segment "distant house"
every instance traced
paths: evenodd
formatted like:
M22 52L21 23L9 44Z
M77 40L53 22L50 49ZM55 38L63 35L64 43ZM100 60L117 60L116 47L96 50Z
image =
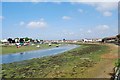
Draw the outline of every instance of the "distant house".
M7 41L10 43L12 43L12 38L8 38Z
M18 43L19 42L19 38L15 38L15 43Z
M120 44L120 35L119 33L116 37L118 43Z
M73 43L77 43L78 41L79 40L74 40Z
M54 42L56 41L50 43L54 44L58 44L58 42Z
M84 40L83 38L83 42L93 42L93 39L89 39L85 38Z
M96 42L101 42L103 40L101 39L96 39Z
M95 38L97 39L93 39L93 42L102 42L102 39L100 38Z
M8 43L8 40L6 39L1 40L2 43Z
M73 43L74 40L65 40L65 42L72 43Z
M86 39L82 39L82 42L93 42L91 43L97 42L101 42L103 40L100 38L96 38L90 39L84 38Z
M114 36L112 37L107 37L102 39L103 42L107 42L111 43L116 42L117 38L118 37Z

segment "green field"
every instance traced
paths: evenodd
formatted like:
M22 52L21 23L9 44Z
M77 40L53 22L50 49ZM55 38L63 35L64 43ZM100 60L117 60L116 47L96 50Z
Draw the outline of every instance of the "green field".
M36 50L42 49L55 47L57 45L53 44L51 45L53 46L49 46L48 44L39 44L40 46L40 48L35 47L38 45L32 45L26 46L22 46L19 48L18 48L15 46L8 46L10 45L0 46L0 47L2 50L2 54L9 54L14 53L27 51ZM1 55L1 51L0 53Z
M106 45L90 44L84 44L86 45L81 45L81 46L75 49L65 52L62 54L40 58L33 59L24 61L18 62L7 64L2 64L2 77L7 78L78 78L86 78L88 74L85 74L85 73L89 68L93 67L96 63L100 61L100 55L109 51L107 46Z

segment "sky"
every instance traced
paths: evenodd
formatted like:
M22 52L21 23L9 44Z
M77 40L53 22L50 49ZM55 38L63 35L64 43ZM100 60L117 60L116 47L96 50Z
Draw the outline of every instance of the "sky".
M118 10L117 3L111 2L2 2L2 14L0 14L0 21L2 21L2 39L10 37L12 38L19 37L28 37L36 39L44 39L53 40L53 39L57 40L68 39L73 39L92 38L102 38L106 37L113 36L117 35L118 31Z

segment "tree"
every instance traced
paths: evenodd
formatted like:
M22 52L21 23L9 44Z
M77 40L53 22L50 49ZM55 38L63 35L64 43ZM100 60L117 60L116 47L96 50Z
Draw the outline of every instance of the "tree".
M27 37L25 37L25 41L31 40Z
M14 39L17 44L19 42L19 38L18 37Z
M11 43L12 43L12 38L8 38L8 42Z
M20 38L20 43L24 43L24 39L22 38Z
M43 40L39 40L42 42L43 42Z
M12 40L12 43L15 43L15 40Z
M119 44L120 42L120 35L119 33L116 37L118 42Z
M120 40L120 35L119 33L116 37Z
M65 39L62 40L65 42Z
M39 41L40 40L36 39L36 42L39 43Z

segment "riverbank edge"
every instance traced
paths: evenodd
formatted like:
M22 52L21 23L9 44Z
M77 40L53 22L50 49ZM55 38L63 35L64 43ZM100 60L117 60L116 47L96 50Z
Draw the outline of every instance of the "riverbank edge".
M55 48L57 46L54 44L51 46L50 46L46 44L44 47L37 48L36 46L38 45L32 46L30 47L29 45L28 50L26 47L28 46L22 46L23 49L25 47L27 49L23 50L19 50L21 48L15 48L17 47L13 46L13 49L19 49L17 50L19 51L15 51L15 52L10 50L10 53L9 51L7 52L3 52L3 47L0 47L1 51L0 49L1 52L0 55L13 54L19 53L22 52L32 51L39 50L48 49ZM33 49L29 49L29 47L31 48ZM61 44L60 46L62 46Z
M34 62L34 60L37 60L37 59L25 60L25 61L18 62L17 63L15 62L15 63L11 63L12 64L12 67L14 64L21 64L21 63L30 63L30 61L33 61ZM86 46L88 46L88 45L99 45L99 46L105 46L105 45L101 45L101 44L77 44L77 45L81 45L80 47L81 47L81 49L86 47ZM76 48L72 50L66 52L65 53L59 54L57 56L62 55L66 53L67 53L72 51L75 50ZM50 57L54 57L54 56L50 56L50 57L44 57L40 59L41 61L43 58L50 58ZM6 65L9 65L9 64L3 64L4 66L3 67ZM107 49L106 49L107 50ZM105 51L106 52L106 51ZM56 55L55 55L56 56ZM38 58L39 59L39 58Z

